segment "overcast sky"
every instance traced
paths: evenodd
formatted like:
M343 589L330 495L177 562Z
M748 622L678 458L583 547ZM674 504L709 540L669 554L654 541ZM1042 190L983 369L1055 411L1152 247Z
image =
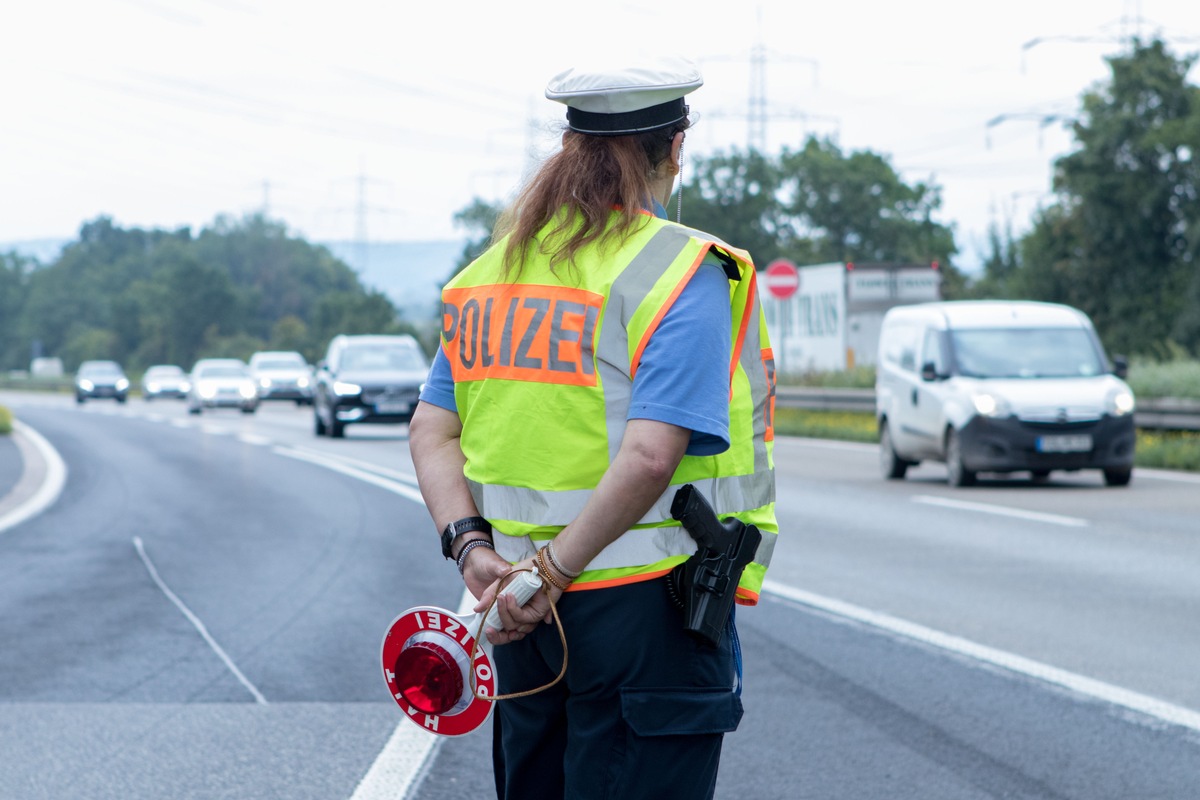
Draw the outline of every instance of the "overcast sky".
M372 0L41 0L4 4L0 72L0 242L74 236L83 222L105 214L123 226L200 228L222 213L236 216L265 209L298 234L317 240L423 241L463 237L451 217L475 197L503 200L516 188L531 153L545 154L554 144L563 107L544 99L543 89L553 73L612 49L681 53L699 62L707 84L690 98L700 123L688 136L690 154L747 146L753 52L764 52L768 151L800 144L809 133L833 137L846 152L866 148L886 156L907 182L930 180L944 188L941 222L955 226L961 266L977 264L989 224L1010 222L1019 235L1050 187L1051 162L1073 145L1060 119L1076 114L1082 91L1108 74L1104 56L1122 51L1122 36L1163 34L1177 55L1200 50L1200 18L1194 0L916 0L907 4L877 0L641 3L512 2Z

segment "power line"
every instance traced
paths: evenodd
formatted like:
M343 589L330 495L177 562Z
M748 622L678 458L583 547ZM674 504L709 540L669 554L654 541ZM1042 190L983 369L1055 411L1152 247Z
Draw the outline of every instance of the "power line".
M758 14L758 29L755 42L748 53L738 56L710 56L700 61L714 61L744 60L749 62L750 73L747 109L744 114L719 110L708 112L708 116L719 118L745 118L747 125L747 149L766 152L768 140L768 123L772 120L799 120L806 124L813 118L838 122L836 118L820 116L795 108L782 110L769 104L767 89L767 67L772 60L805 63L813 67L813 89L817 88L819 76L819 63L814 59L782 53L768 49L763 40L761 7Z

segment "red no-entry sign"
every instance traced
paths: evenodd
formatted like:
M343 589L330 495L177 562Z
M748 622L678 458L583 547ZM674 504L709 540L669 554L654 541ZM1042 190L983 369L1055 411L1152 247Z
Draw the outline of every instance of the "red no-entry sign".
M785 259L777 259L769 264L766 270L766 286L771 295L780 299L785 299L793 295L798 289L800 284L799 273L794 263Z

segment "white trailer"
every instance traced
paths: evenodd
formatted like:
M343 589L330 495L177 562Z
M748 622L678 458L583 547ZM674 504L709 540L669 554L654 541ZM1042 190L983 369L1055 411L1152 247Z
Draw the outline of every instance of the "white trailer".
M941 275L936 262L924 265L900 264L861 264L833 262L795 267L799 280L793 291L769 287L764 275L759 276L760 294L778 371L782 374L845 370L858 365L874 363L882 320L887 310L898 305L940 300Z

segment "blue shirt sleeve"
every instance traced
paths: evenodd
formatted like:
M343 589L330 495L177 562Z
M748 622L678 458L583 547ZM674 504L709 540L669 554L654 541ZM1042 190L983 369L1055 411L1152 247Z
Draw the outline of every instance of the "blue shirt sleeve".
M696 272L660 322L645 349L633 383L629 419L649 419L676 425L692 431L687 455L715 455L729 448L729 372L732 324L728 280L720 263L706 261Z
M454 393L454 384L449 363L440 345L436 351L430 371L425 384L421 391L419 398L421 402L426 402L453 412L457 412L457 408Z

